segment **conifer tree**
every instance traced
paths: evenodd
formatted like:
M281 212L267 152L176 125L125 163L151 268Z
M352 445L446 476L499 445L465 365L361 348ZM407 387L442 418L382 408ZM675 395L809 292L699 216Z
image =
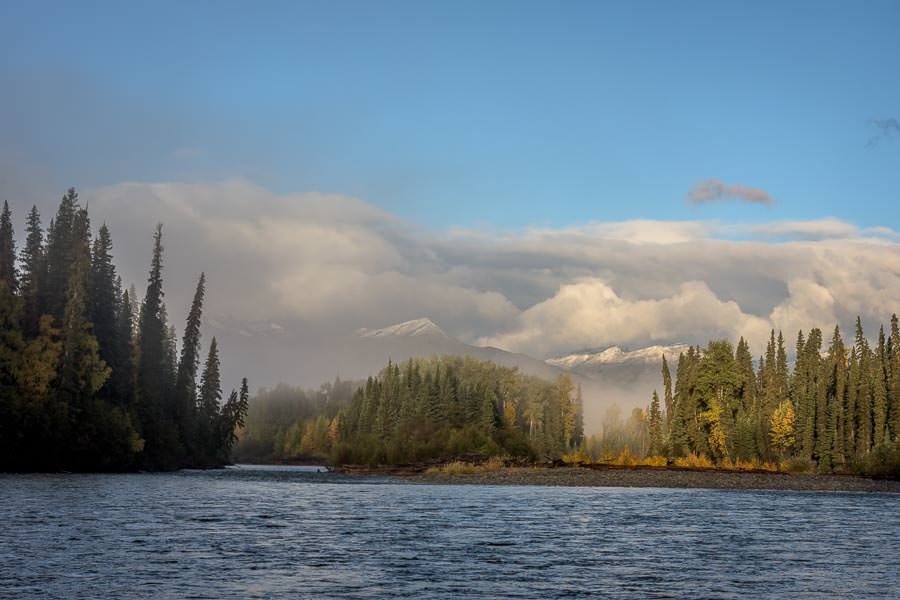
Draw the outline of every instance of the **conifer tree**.
M855 437L855 452L858 457L870 452L872 441L872 392L871 379L873 360L868 342L864 335L861 320L857 316L856 335L856 347L858 362L858 370L854 379L854 384L856 388L855 417L856 432Z
M650 456L657 456L662 455L664 451L663 422L660 406L659 396L656 390L654 390L648 412L648 423L650 443L649 452Z
M100 228L97 237L94 241L91 256L88 299L89 303L89 318L93 326L93 333L99 345L100 355L114 372L124 368L123 362L129 358L119 354L120 347L116 339L118 332L117 312L120 300L120 292L117 281L117 277L111 254L112 244L108 228L104 223ZM104 387L107 397L114 393L112 380L109 385Z
M871 377L872 381L872 405L873 435L872 442L874 447L880 447L887 439L887 375L886 366L887 354L885 334L882 326L879 332L879 341L874 358Z
M672 421L674 414L674 398L672 388L672 380L670 371L665 354L662 355L662 374L664 393L664 408L665 412L664 425L664 438L670 434Z
M114 368L111 379L114 391L113 396L120 407L132 407L134 403L134 395L136 383L137 349L134 333L137 323L133 321L132 307L135 302L128 290L122 292L118 307L116 311L116 333L114 337L116 345L115 353L117 368Z
M199 408L200 412L206 419L211 420L218 410L222 395L220 381L220 364L216 339L214 336L211 341L201 378L199 394Z
M29 214L26 224L26 240L20 255L20 262L22 266L20 285L23 305L22 320L24 334L28 337L32 337L38 334L40 317L43 313L42 301L42 282L44 278L45 265L44 254L44 241L39 212L34 205Z
M13 224L8 202L4 202L2 212L0 215L0 284L4 284L11 293L16 294L19 286L18 275L16 264L16 255Z
M182 344L175 387L175 395L176 409L183 435L189 438L192 431L197 402L196 379L200 361L200 347L202 311L202 306L205 293L205 275L201 273L187 319Z
M47 235L46 262L46 277L42 292L45 301L43 309L54 318L57 323L62 322L72 265L79 252L77 245L84 240L76 233L76 221L81 210L77 192L71 187L63 197Z
M138 334L138 359L136 373L137 402L142 434L145 440L144 457L148 467L155 468L175 468L181 459L177 443L179 437L167 405L167 338L168 333L164 322L162 278L162 224L156 226L151 264L145 296L141 307Z
M897 315L893 314L891 320L891 329L888 359L889 366L888 413L888 419L889 439L895 442L900 442L900 327Z
M571 445L575 448L580 447L585 439L584 426L584 406L582 388L580 382L576 389L576 394L574 402L574 425Z

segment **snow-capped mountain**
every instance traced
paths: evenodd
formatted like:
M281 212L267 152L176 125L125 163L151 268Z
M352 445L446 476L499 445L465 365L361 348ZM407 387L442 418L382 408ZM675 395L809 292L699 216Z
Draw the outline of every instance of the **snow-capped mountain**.
M594 366L634 363L654 364L661 363L663 355L669 360L676 359L679 354L687 351L688 346L684 344L667 345L655 345L631 351L624 350L617 346L613 346L601 351L589 351L579 352L560 357L546 359L547 364L568 370Z
M439 336L445 338L449 337L441 328L428 318L420 318L378 329L371 329L363 328L358 330L357 333L360 337L369 338L402 337L427 336Z

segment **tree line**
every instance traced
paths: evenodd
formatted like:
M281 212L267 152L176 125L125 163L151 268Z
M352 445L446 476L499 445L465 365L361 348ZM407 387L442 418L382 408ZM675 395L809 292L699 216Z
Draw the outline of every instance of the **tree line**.
M900 327L894 314L887 337L882 325L875 346L867 340L858 317L853 341L847 344L836 326L825 350L822 330L816 328L797 334L794 365L789 367L783 334L772 331L765 354L754 363L748 344L742 337L735 348L724 340L711 341L704 350L694 346L679 356L674 384L665 357L662 366L663 398L654 391L647 413L649 436L649 454L677 457L691 453L702 454L717 462L743 460L792 460L804 462L823 471L844 470L896 451L900 436Z
M503 456L537 459L556 458L580 445L584 437L581 393L564 374L553 382L521 374L517 370L467 357L446 356L409 360L401 364L391 363L376 376L357 386L348 383L322 390L329 403L300 404L297 395L275 390L283 400L274 403L271 391L263 395L265 410L253 407L259 402L254 398L241 441L241 448L259 448L256 443L264 431L278 431L265 437L275 443L267 446L279 458L316 457L338 464L398 464L434 460L452 460L462 455ZM288 405L305 413L291 423L281 420ZM280 420L282 428L274 428Z
M222 403L219 354L215 338L211 339L202 369L200 326L206 281L201 273L179 347L175 328L168 323L163 287L162 225L156 226L146 294L139 302L134 286L125 290L113 262L111 233L104 223L93 236L87 208L81 205L75 189L68 190L45 231L37 208L33 206L27 218L24 244L17 255L13 219L7 202L0 214L0 471L52 471L165 470L183 467L209 467L228 463L236 429L243 424L249 397L247 380Z

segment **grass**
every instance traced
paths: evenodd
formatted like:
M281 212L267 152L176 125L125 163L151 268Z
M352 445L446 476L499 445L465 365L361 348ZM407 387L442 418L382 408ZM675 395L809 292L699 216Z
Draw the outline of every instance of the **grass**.
M504 460L494 457L482 463L478 464L461 461L456 461L442 465L428 468L425 473L430 475L437 474L445 474L454 475L473 474L496 471L505 468Z

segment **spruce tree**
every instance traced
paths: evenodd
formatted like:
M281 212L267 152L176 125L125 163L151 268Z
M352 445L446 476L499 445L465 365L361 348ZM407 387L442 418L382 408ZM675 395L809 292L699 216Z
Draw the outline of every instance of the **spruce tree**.
M889 439L895 442L900 442L900 327L897 315L893 314L891 320L891 329L888 361L889 365L888 414Z
M71 187L63 197L47 235L46 262L46 279L42 291L45 302L43 310L52 315L57 323L62 323L67 291L69 284L72 265L78 253L77 245L83 241L76 233L76 222L81 211L77 192Z
M880 447L887 439L887 378L886 363L887 355L885 333L882 325L879 332L879 341L874 358L871 377L872 383L872 407L873 435L872 442L874 447Z
M205 444L203 449L208 460L213 460L217 453L215 433L218 420L219 406L222 396L220 376L220 364L216 339L214 336L211 341L207 357L201 377L198 401L199 407L199 420L200 440Z
M585 440L584 427L584 407L582 387L579 382L576 389L576 394L574 402L574 426L572 436L572 447L579 448Z
M185 444L189 449L191 445L190 437L194 434L194 421L197 403L196 379L200 361L200 349L202 308L205 292L205 274L201 273L187 319L182 343L175 387L175 404L180 426L185 440Z
M674 414L674 399L672 387L672 380L670 371L665 354L663 354L662 359L662 367L661 365L664 393L664 408L665 412L664 425L664 437L668 437L671 431L672 421Z
M42 298L42 287L45 276L44 237L39 212L34 205L29 214L26 224L26 240L20 255L22 270L20 283L22 303L22 326L24 334L28 337L38 335L40 318L43 313Z
M650 443L649 452L650 456L661 456L664 452L663 421L660 406L659 396L656 390L654 390L648 412L648 423Z
M145 297L141 306L138 334L138 360L136 374L136 399L142 434L145 440L144 459L149 468L161 469L174 468L179 464L178 434L167 408L168 400L165 396L167 389L167 332L163 318L162 257L162 225L158 224L155 232L151 265Z
M855 380L857 390L856 399L856 419L855 450L857 456L865 455L871 449L873 428L872 419L872 387L871 383L873 364L872 352L864 335L860 318L857 316L856 345L858 360L858 374Z
M0 215L0 284L5 285L8 290L15 295L18 291L19 284L16 264L16 255L13 224L8 202L4 202L2 212Z
M119 355L120 347L116 339L118 332L117 312L120 300L116 271L111 257L112 243L107 225L103 224L100 228L97 237L94 241L91 256L88 301L89 299L89 317L93 327L93 333L99 345L101 358L116 372L124 368L124 363L129 357ZM114 393L112 380L105 388L105 396L109 397Z

